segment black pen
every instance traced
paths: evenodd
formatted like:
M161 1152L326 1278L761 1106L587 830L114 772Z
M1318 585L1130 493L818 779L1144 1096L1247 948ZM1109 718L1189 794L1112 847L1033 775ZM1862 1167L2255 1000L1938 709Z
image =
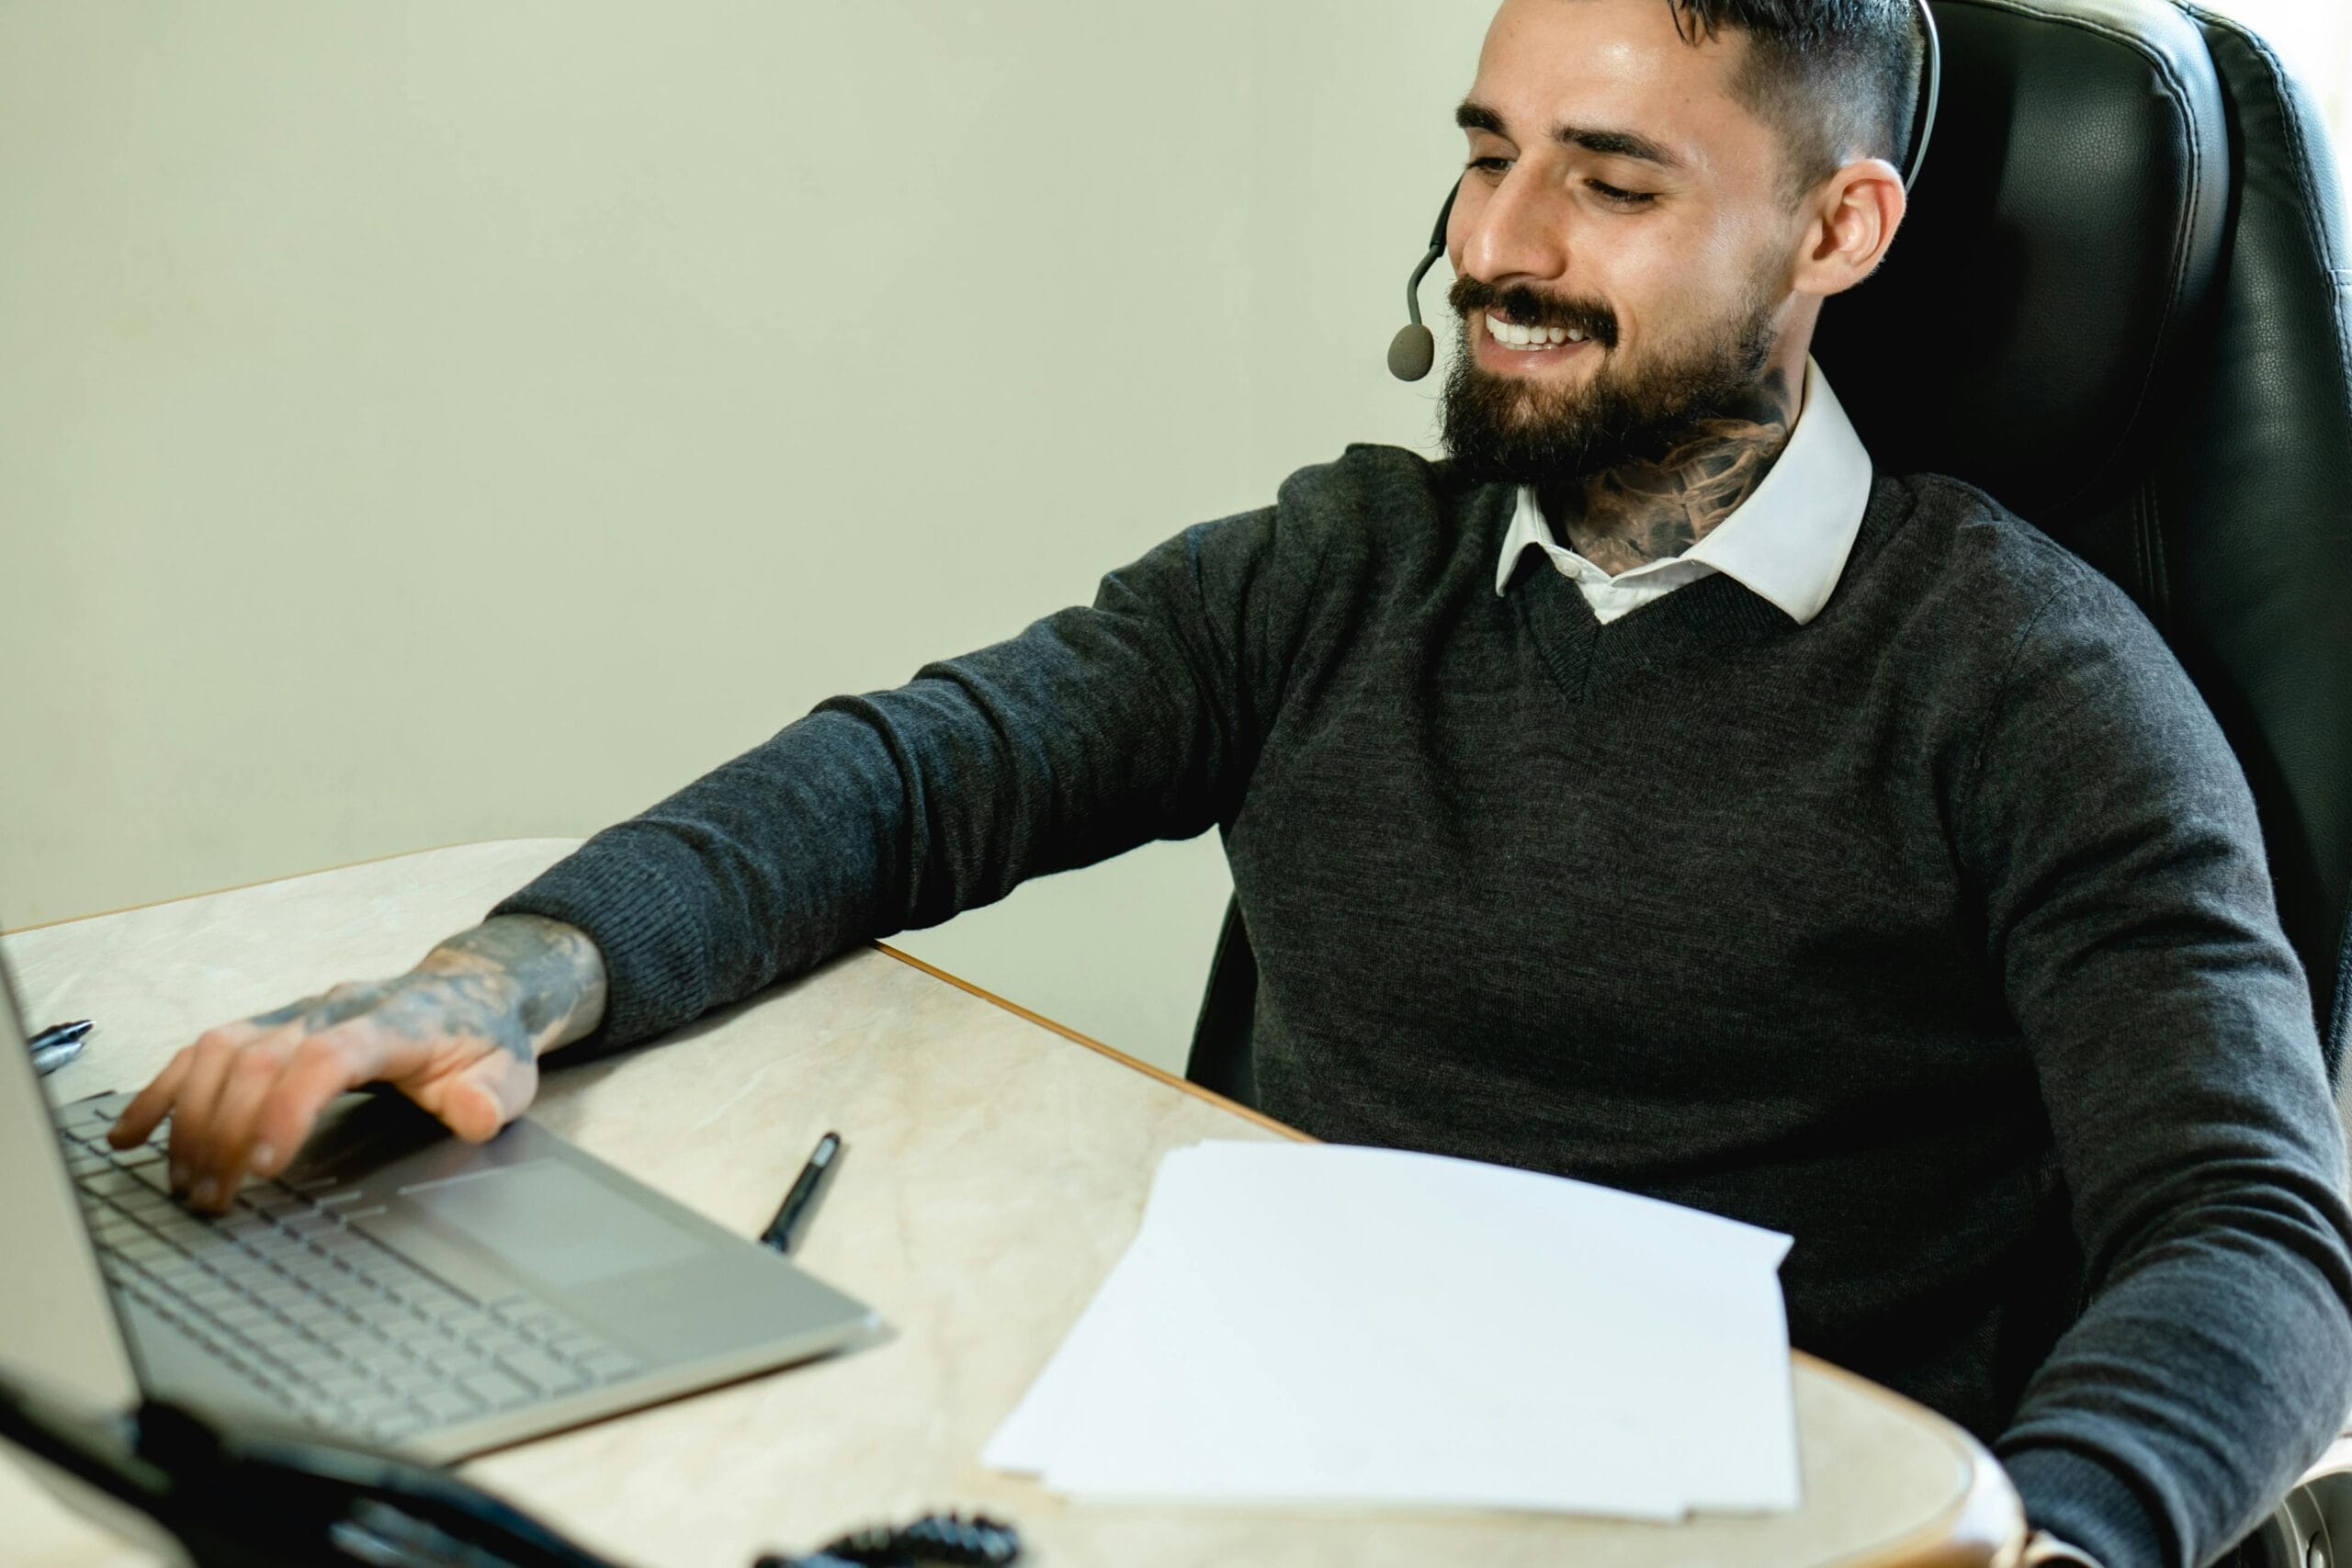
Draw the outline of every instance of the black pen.
M92 1021L83 1020L45 1028L31 1037L27 1043L38 1074L44 1076L62 1067L79 1055L85 1039L94 1028Z
M837 1134L829 1131L821 1138L759 1240L781 1253L790 1253L803 1226L811 1213L844 1145Z

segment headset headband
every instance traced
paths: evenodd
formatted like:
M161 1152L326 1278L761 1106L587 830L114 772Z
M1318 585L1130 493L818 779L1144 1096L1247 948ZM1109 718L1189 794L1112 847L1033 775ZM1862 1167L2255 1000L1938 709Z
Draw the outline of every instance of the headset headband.
M1915 133L1904 182L1907 193L1914 186L1924 163L1939 108L1942 65L1939 34L1928 0L1916 0L1925 42L1922 85L1915 123Z

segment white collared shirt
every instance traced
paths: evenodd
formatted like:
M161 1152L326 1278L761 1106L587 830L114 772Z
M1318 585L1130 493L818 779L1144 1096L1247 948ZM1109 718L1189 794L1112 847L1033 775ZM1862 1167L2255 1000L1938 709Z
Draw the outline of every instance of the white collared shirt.
M1669 592L1717 571L1732 577L1804 625L1826 603L1842 572L1871 497L1873 463L1816 362L1809 357L1799 416L1777 461L1758 487L1718 525L1679 555L1643 564L1613 577L1577 552L1557 544L1539 508L1532 487L1522 486L1497 568L1497 593L1502 594L1523 549L1538 547L1581 589L1597 619L1604 625Z

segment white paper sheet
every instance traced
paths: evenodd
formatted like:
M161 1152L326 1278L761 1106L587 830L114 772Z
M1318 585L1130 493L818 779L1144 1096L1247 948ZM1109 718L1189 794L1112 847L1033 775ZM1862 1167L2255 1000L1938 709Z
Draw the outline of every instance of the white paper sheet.
M1438 1156L1348 1146L1214 1143L1171 1152L1162 1163L1137 1237L982 1456L990 1466L1035 1473L1055 1489L1083 1496L1250 1504L1491 1506L1671 1519L1691 1508L1770 1509L1794 1506L1798 1483L1785 1323L1776 1272L1789 1238L1721 1218L1559 1178Z

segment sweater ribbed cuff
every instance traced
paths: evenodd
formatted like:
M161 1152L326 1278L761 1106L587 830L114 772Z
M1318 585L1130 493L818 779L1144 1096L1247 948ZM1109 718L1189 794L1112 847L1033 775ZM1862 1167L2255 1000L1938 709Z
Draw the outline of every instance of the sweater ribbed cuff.
M689 939L678 928L687 914L655 861L612 852L594 840L493 908L490 915L529 914L562 922L586 933L599 952L606 975L606 1000L599 1026L582 1039L560 1048L560 1061L576 1062L626 1048L693 1016L705 977L686 955L702 948L699 931Z
M2001 1461L2020 1495L2029 1526L2048 1531L2095 1557L2106 1568L2175 1568L2157 1519L2134 1490L2102 1463L2068 1450L2039 1446L2003 1455Z

